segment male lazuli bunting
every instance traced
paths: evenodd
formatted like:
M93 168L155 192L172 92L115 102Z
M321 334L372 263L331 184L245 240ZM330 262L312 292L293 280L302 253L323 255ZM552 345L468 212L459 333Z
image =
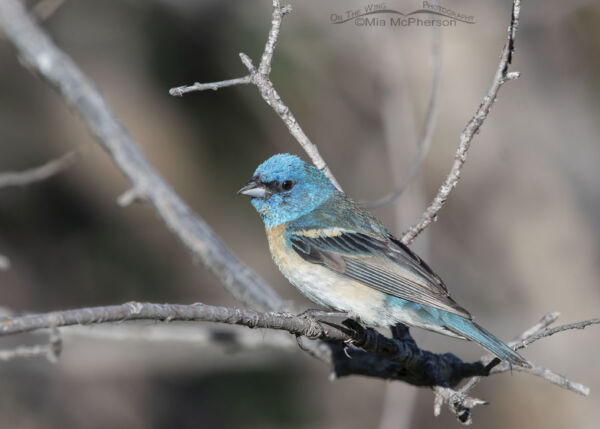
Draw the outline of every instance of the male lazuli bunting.
M529 366L526 360L497 338L474 322L471 315L451 298L445 285L430 267L401 242L392 236L374 216L338 190L321 171L290 154L278 154L261 163L248 183L237 192L251 197L251 202L264 222L271 254L280 271L296 288L313 302L338 311L372 326L391 326L401 323L476 342L500 358L514 365Z

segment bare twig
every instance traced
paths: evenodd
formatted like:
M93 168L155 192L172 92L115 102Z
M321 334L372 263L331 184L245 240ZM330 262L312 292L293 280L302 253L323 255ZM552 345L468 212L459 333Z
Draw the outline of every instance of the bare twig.
M180 86L169 91L171 95L181 96L185 93L210 89L214 90L227 86L251 83L256 86L265 102L272 107L283 121L292 135L298 142L318 169L322 171L341 192L341 187L325 161L320 154L316 145L311 142L300 126L290 110L283 102L270 80L271 63L277 41L282 20L285 15L291 11L291 6L282 6L280 0L273 0L272 24L258 68L254 67L250 58L245 53L240 53L241 60L248 70L250 74L243 77L220 82L206 83L196 83L190 86Z
M486 402L468 397L469 391L482 380L482 376L473 376L459 390L438 387L434 388L435 393L434 406L434 414L439 413L441 405L445 403L453 414L464 424L471 424L471 408ZM556 333L572 329L582 329L590 325L600 323L600 319L592 319L571 324L564 325L551 329L545 329L551 324L557 320L559 313L555 312L547 314L541 318L539 322L523 332L517 339L510 344L513 349L517 350L534 341ZM490 369L490 375L516 370L540 377L560 387L585 396L589 395L590 389L586 386L570 380L564 376L541 366L533 364L531 368L512 367L504 362ZM481 358L480 362L489 369L488 364L494 359L487 355Z
M420 386L442 385L448 387L457 383L464 378L488 373L480 363L464 363L454 355L448 354L439 355L421 350L408 333L408 329L404 327L403 336L390 339L371 329L365 329L354 321L346 321L343 326L317 321L311 318L284 313L262 313L254 310L212 306L198 303L191 305L161 304L131 302L120 305L86 308L41 314L36 314L4 319L0 325L0 336L22 333L41 329L67 326L99 324L136 320L173 321L204 321L246 326L252 328L263 328L286 331L297 336L328 341L336 358L334 367L336 376L358 374L389 379L401 380ZM363 350L343 351L348 345L352 345ZM324 353L315 353L315 348L309 348L320 359ZM338 357L341 352L345 357Z
M471 409L476 406L489 403L480 399L470 397L450 388L436 386L434 389L434 416L439 416L443 404L447 405L449 409L457 418L462 424L469 425L472 423Z
M192 85L188 86L182 86L170 89L169 94L173 96L182 96L187 93L191 92L207 90L217 90L224 87L247 84L251 83L251 79L250 76L244 76L244 77L226 80L217 82L207 83L199 83L197 82Z
M583 329L588 326L595 324L600 324L600 318L591 319L574 323L561 325L557 327L553 328L544 329L543 331L533 334L526 338L519 344L518 343L514 349L517 350L523 348L532 343L538 340L555 334L563 331L575 329Z
M530 328L526 330L514 340L507 345L513 347L528 337L537 333L544 329L556 321L561 313L558 312L551 312L546 314L534 325ZM481 377L473 377L461 387L460 392L462 394L466 394L477 384L481 381ZM492 361L493 357L490 355L486 355L481 358L482 363L486 365Z
M77 155L77 151L75 150L67 153L40 166L19 172L4 172L0 173L0 188L15 186L24 186L45 180L63 171L69 167L75 162Z
M313 319L297 317L288 313L262 313L249 309L238 309L206 305L200 303L188 305L130 302L125 304L110 306L85 308L40 314L27 315L4 320L0 325L0 336L28 332L40 329L65 326L98 324L136 320L177 321L206 321L247 326L253 328L267 328L279 330L285 330L293 334L302 335L311 338L326 337L331 340L347 340L351 338L338 329L331 327L327 331Z
M137 200L144 200L144 193L140 190L135 187L132 187L120 195L117 199L117 204L122 207L127 207L132 203Z
M509 345L513 346L531 336L543 330L555 322L560 316L560 312L551 312L544 315L537 323L527 330L525 331L514 340L509 343Z
M50 362L55 363L57 360L62 350L62 336L51 319L49 322L49 327L51 330L48 344L43 345L25 346L21 346L7 350L0 350L0 361L7 361L22 358L32 358L42 356L46 357Z
M429 225L433 222L459 180L462 168L466 160L468 151L474 136L479 130L487 117L502 85L508 80L516 79L519 75L517 72L507 73L508 67L511 63L516 33L519 24L520 8L520 0L514 0L512 8L511 18L506 42L501 54L500 61L491 86L475 114L467 124L460 136L460 141L451 170L439 189L437 194L418 222L412 226L403 234L401 241L408 245Z
M194 214L190 208L179 198L143 156L135 142L117 120L103 98L74 62L53 43L49 37L27 14L21 2L16 0L1 0L0 5L0 22L9 40L29 67L47 81L64 99L82 119L91 133L109 154L137 191L150 202L171 231L219 278L221 282L236 299L255 308L269 310L283 310L284 304L271 287L252 270L230 253L206 223Z
M575 329L583 329L588 326L595 324L600 324L600 319L591 319L575 323L562 325L551 329L545 329L551 324L558 319L559 312L547 313L537 324L520 335L517 340L510 343L511 347L515 350L519 350L536 341L559 332ZM582 384L569 380L567 377L539 365L533 364L531 368L512 368L504 363L492 368L491 373L500 373L515 370L529 373L543 378L550 382L563 388L585 396L589 395L590 389ZM469 381L460 391L471 389L479 380L475 380L471 386Z
M20 346L12 349L4 350L0 350L0 361L8 361L21 358L28 358L26 359L42 356L46 357L50 354L51 347L48 343L43 345L25 346Z
M584 396L588 396L591 390L586 386L580 383L572 381L563 375L542 366L533 364L531 368L511 367L503 363L491 370L489 374L496 374L513 371L526 372L526 373L540 377L562 388Z
M519 335L516 340L509 344L515 351L525 347L533 342L559 332L575 329L583 329L588 326L595 324L600 324L600 319L591 319L579 322L563 325L550 329L545 329L557 320L559 312L553 312L547 314L540 319L540 321ZM566 389L585 396L589 394L589 388L579 383L574 382L561 375L541 366L533 364L532 368L524 369L514 367L504 364L500 364L491 370L491 373L500 373L513 370L523 371L543 378L554 384ZM476 376L472 378L460 388L459 392L464 396L477 384L481 381L481 377ZM484 356L481 360L482 364L486 365L493 359L489 356Z
M0 325L0 336L15 334L49 328L53 330L51 339L56 355L60 353L60 337L56 329L63 326L99 324L137 320L172 321L205 321L286 331L297 336L329 341L335 377L357 374L404 381L417 386L438 386L450 388L467 378L505 372L508 367L495 369L490 372L486 362L465 363L450 353L440 355L422 350L417 346L404 325L398 325L393 330L394 339L390 339L371 329L366 329L354 321L348 320L341 326L287 313L263 313L252 310L212 306L199 303L190 305L162 304L131 302L120 305L86 308L41 314L36 314L4 319ZM542 367L535 366L530 370L512 367L543 378L566 389L583 394L590 393L588 388ZM475 384L471 381L459 391L440 393L447 403L450 397L454 408L462 413L471 399L467 396L468 390ZM537 339L571 329L581 329L592 324L600 324L600 319L593 319L543 331L545 335L533 334ZM455 404L458 397L467 402ZM357 347L348 349L348 345Z
M41 314L36 314L4 319L0 325L0 336L10 335L48 328L78 325L90 325L137 320L171 321L204 321L246 326L252 328L264 328L286 331L297 336L328 341L331 359L324 362L334 362L334 370L337 377L356 374L403 381L420 386L441 385L448 388L465 378L489 373L481 363L465 363L452 354L437 354L421 350L416 344L404 326L398 326L394 331L394 339L390 339L371 329L365 329L356 322L348 320L341 326L287 313L262 313L254 310L212 306L203 304L184 305L131 302L120 305L86 308ZM321 345L317 344L317 348L309 347L311 354L320 359L329 355L318 349ZM358 348L347 349L350 345Z
M411 162L408 171L403 180L397 188L387 195L375 201L363 203L368 208L377 208L382 207L397 201L404 191L416 176L429 150L434 130L437 117L439 93L442 66L441 55L441 30L434 27L433 31L431 51L432 71L432 77L431 90L426 113L425 119L417 147L417 153Z

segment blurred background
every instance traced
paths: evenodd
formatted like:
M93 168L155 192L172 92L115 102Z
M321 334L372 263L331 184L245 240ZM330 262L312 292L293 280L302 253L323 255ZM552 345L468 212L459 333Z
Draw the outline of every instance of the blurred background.
M524 2L512 70L521 71L521 79L506 84L473 146L460 183L437 220L413 245L446 282L454 297L484 326L507 341L551 311L561 311L560 324L599 316L600 301L600 170L600 2L551 0L541 3ZM244 51L258 63L270 24L271 2L166 0L66 0L42 25L92 79L151 162L180 195L219 234L230 249L265 278L286 299L311 307L282 277L271 262L262 224L247 199L234 195L262 160L277 152L293 152L307 159L276 114L262 101L255 87L245 86L172 97L167 92L172 86L240 77L246 73L237 55ZM0 426L14 428L103 427L260 428L430 428L459 426L446 410L434 419L431 390L357 377L329 381L329 369L295 348L284 350L268 345L270 334L255 332L257 344L247 347L223 347L192 341L106 340L100 327L91 329L98 335L66 335L63 354L55 365L42 358L0 364ZM0 305L17 312L36 312L137 301L236 305L216 279L183 247L148 206L140 203L121 209L115 200L129 185L57 94L21 66L9 42L0 38L0 171L17 171L36 166L79 146L83 154L67 172L29 187L0 189L0 254L10 259L10 269L0 272ZM330 16L370 4L361 0L293 2L294 12L285 19L273 63L272 82L349 195L360 201L381 198L403 181L416 152L432 84L431 27L396 28L330 24ZM512 2L475 2L450 0L441 5L474 18L475 23L441 29L441 74L437 123L429 152L416 179L396 203L374 211L397 236L416 220L448 172L463 128L489 88L506 35ZM600 346L598 328L572 331L532 344L523 355L592 388L587 399L517 371L484 380L473 393L491 404L474 410L474 427L596 428L599 417L600 374L596 366ZM476 360L483 352L475 345L414 329L412 333L423 348ZM0 348L46 341L45 335L3 339ZM422 7L418 1L390 0L386 8L408 12Z

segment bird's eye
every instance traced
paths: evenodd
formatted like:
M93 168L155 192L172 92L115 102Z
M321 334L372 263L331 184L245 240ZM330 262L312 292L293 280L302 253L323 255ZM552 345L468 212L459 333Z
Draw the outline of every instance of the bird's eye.
M288 191L292 189L294 185L294 183L290 180L285 180L282 184L281 186L284 191Z

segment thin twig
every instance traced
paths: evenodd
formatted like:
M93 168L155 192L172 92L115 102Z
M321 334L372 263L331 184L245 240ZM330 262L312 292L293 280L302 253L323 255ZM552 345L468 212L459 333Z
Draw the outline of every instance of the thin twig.
M50 319L49 326L50 330L51 330L48 344L43 345L25 346L19 346L15 348L7 350L0 350L0 361L8 361L21 358L25 358L28 359L41 356L46 357L51 363L56 363L62 351L62 338L60 333L54 323Z
M90 325L137 320L170 321L195 321L212 322L286 331L296 336L329 341L334 364L335 377L358 374L381 378L400 380L419 386L440 386L449 389L465 378L489 375L485 362L465 363L452 354L437 354L422 350L416 344L403 324L396 326L393 331L394 338L390 339L371 329L366 329L352 320L346 320L343 326L317 321L311 318L284 313L262 313L254 310L212 306L199 303L188 305L131 302L112 306L86 308L6 318L0 324L0 336L16 334L50 328L53 333L50 343L55 345L56 354L60 353L60 337L56 328L77 325ZM543 378L566 389L586 395L590 389L542 367L535 366L526 372ZM581 329L587 326L600 323L600 319L592 319L543 331L544 335L534 334L535 339L572 329ZM468 388L464 387L455 393L467 399ZM491 373L505 372L505 368L494 369ZM348 349L347 344L356 347ZM473 386L471 380L467 385Z
M21 358L28 358L26 359L42 356L47 357L51 349L51 345L45 344L44 345L24 346L20 346L12 349L4 350L0 350L0 361L8 361Z
M441 30L438 28L434 28L433 33L431 50L432 74L431 90L426 113L425 119L417 147L417 153L411 162L408 171L399 186L389 194L377 200L363 203L368 208L379 208L397 201L404 191L416 176L430 148L437 117L439 93L442 66L441 55Z
M519 350L536 341L551 335L568 330L577 329L583 329L588 326L595 324L600 324L600 319L596 318L574 323L562 325L549 329L545 329L557 320L559 312L547 313L539 322L525 331L514 341L508 344L515 350ZM538 365L533 364L531 369L511 367L505 364L502 364L492 369L491 373L500 373L510 371L514 369L532 374L543 378L563 388L585 396L589 394L589 388L579 383L573 382L564 376L553 371ZM481 381L481 377L475 377L472 378L460 388L460 394L466 394L477 384ZM484 356L481 360L482 364L487 365L492 358L489 356Z
M583 329L588 326L595 324L600 324L600 318L596 318L587 320L558 326L559 327L545 329L541 332L533 334L526 338L519 344L512 348L518 350L524 348L530 344L541 339L555 334L563 331L577 329Z
M507 344L513 348L518 343L530 336L535 334L544 329L556 321L561 313L558 312L551 312L546 314L534 325L530 328L526 330L518 336L511 342ZM473 377L461 387L460 392L462 394L466 394L477 384L481 381L481 377ZM480 360L485 365L489 364L493 358L491 355L485 355Z
M271 63L278 37L281 24L283 17L291 11L291 6L282 6L279 0L273 0L272 24L258 68L254 67L251 58L244 53L240 53L241 60L248 70L250 75L226 81L207 83L196 83L190 86L180 86L169 91L171 95L181 96L185 93L210 89L215 90L227 86L251 83L257 87L263 99L278 115L283 121L292 135L298 142L310 158L314 165L328 177L338 190L343 190L325 161L320 154L316 145L307 137L290 110L283 102L270 80Z
M226 80L217 82L207 83L199 83L197 82L192 85L188 86L182 86L170 89L169 94L173 96L182 96L187 93L191 92L207 90L217 90L224 87L247 84L251 83L251 79L250 76L244 76L244 77Z
M524 372L536 376L540 377L562 388L584 396L588 396L590 392L589 387L577 382L571 381L565 376L542 366L534 364L531 368L511 367L503 363L491 370L490 374L497 374L514 371Z
M561 312L551 312L546 314L534 325L509 343L510 346L513 346L531 336L536 334L541 331L545 329L552 324L559 318Z
M40 166L19 172L4 172L0 173L0 188L15 186L24 186L43 181L63 171L72 165L75 161L77 157L77 151L73 150Z
M460 423L466 425L470 425L472 422L472 418L471 409L476 406L488 404L487 402L481 399L473 398L452 389L444 387L436 386L434 389L434 416L439 416L443 404L447 405L448 409L456 416Z
M516 33L519 24L520 8L520 0L514 0L512 8L511 18L506 42L501 54L501 58L491 86L476 113L467 124L460 136L460 141L451 170L439 189L437 194L418 222L407 230L400 239L404 244L408 245L428 226L436 219L439 212L448 198L452 190L456 187L474 135L478 132L489 113L492 106L496 100L498 93L503 84L508 80L516 79L519 75L517 72L507 73L509 64L511 64Z

